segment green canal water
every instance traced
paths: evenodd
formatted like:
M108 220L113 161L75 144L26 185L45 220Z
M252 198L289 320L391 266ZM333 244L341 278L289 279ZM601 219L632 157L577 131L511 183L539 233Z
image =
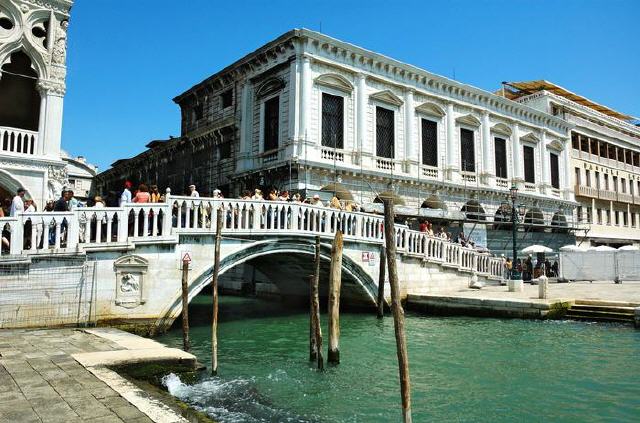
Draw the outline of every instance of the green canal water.
M441 421L472 422L483 421L640 422L640 331L627 326L559 321L539 321L454 317L431 317L408 313L406 323L411 375L413 422ZM342 314L341 319L341 365L328 367L320 374L308 361L308 316L304 310L289 311L278 303L235 297L221 297L219 335L219 377L203 377L197 384L185 385L173 374L164 378L171 393L222 422L401 422L399 387L393 324L391 317L380 320L369 314ZM198 297L191 310L192 350L207 367L210 362L210 321L203 317L210 313L209 297ZM178 325L162 337L158 341L181 348L181 331ZM323 314L323 332L326 346L326 318Z

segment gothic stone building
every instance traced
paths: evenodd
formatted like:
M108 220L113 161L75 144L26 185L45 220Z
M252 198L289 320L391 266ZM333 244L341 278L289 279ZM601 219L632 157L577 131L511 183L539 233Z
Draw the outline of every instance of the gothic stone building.
M67 29L72 0L0 0L0 199L13 196L18 186L27 189L27 198L33 198L41 209L45 200L56 198L67 181L67 169L61 154L61 138L63 103L65 90Z
M173 193L182 192L189 183L195 183L203 194L219 187L227 197L258 187L274 187L327 198L335 193L342 201L354 201L372 209L382 196L392 196L404 214L479 223L485 232L506 219L509 188L514 184L520 189L519 201L525 206L524 221L540 233L559 232L550 226L570 226L574 200L571 178L569 123L557 116L438 75L310 30L291 30L182 93L174 99L181 109L181 136L177 139L152 142L146 152L132 159L116 162L114 168L97 177L101 189L119 189L124 177L171 186Z

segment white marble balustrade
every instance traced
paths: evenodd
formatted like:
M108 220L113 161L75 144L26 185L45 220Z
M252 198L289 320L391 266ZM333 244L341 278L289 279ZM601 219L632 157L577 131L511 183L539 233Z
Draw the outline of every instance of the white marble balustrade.
M332 237L339 229L344 234L345 240L380 244L384 243L384 218L380 215L347 211L301 203L231 199L198 198L177 196L168 196L167 203L131 203L117 208L79 208L71 212L45 212L21 214L16 218L1 218L0 222L6 235L3 248L3 254L67 252L87 248L101 248L116 244L177 242L179 234L216 233L216 213L219 208L223 209L222 230L223 236L260 236L279 235ZM399 253L459 270L499 278L502 274L502 259L420 232L398 224L395 228L396 248Z

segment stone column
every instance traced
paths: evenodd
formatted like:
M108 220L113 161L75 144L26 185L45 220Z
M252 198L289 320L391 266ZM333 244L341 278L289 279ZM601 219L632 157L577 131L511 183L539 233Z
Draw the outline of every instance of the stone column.
M41 108L41 119L45 123L39 122L39 129L43 129L39 136L38 142L40 145L39 150L43 155L58 158L60 155L62 124L63 112L63 105L65 90L65 86L61 83L46 81L39 81L39 90L41 94L41 98L44 99L44 117Z
M404 142L404 149L405 171L407 173L411 173L411 161L415 161L416 156L415 151L415 147L413 139L414 115L414 106L413 102L414 98L413 95L414 93L412 89L408 89L405 93L404 98Z
M541 163L542 171L542 176L540 186L542 193L546 193L551 184L550 176L550 172L549 155L547 152L547 135L545 130L542 130L541 134L541 138L539 154L539 159Z
M456 148L455 125L454 107L453 103L449 102L446 107L447 138L446 154L447 160L447 164L446 168L447 172L447 179L452 180L456 179L458 169L457 165L456 154L457 148Z
M312 137L308 132L308 118L310 114L309 106L310 106L311 80L311 69L309 56L303 55L302 58L302 63L300 75L300 82L301 90L300 94L299 111L300 122L299 125L299 133L301 137L304 137L306 141Z
M297 56L296 59L291 61L290 65L289 80L289 108L288 112L289 116L289 139L293 140L297 140L300 138L298 130L299 128L299 113L298 106L299 108L298 100L300 87L299 86L298 74L299 70L299 59Z
M513 183L518 186L523 183L524 179L522 152L519 135L519 124L514 121L512 129L512 146L513 168Z
M490 117L488 111L484 111L482 115L482 166L484 179L484 183L488 185L493 185L495 175L494 170L495 166L492 166L491 153Z
M561 188L564 192L564 199L573 201L574 197L573 188L571 184L571 164L570 153L571 145L569 140L565 140L564 144L564 148L562 152L562 162L564 173L564 186L561 186Z
M356 133L355 148L361 158L364 152L366 141L366 106L366 76L361 73L357 75L356 98Z
M252 141L251 136L252 132L251 127L252 116L251 112L252 106L250 90L250 82L247 80L243 86L240 106L241 108L240 137L240 150L238 156L238 171L245 170L251 168L251 147Z
M47 94L45 89L39 89L40 99L41 97L40 106L39 116L38 133L38 138L37 147L35 151L37 155L44 155L44 145L46 126L46 114Z

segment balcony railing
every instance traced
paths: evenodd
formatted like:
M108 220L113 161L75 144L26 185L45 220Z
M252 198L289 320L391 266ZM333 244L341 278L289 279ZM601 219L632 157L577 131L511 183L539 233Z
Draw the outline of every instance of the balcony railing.
M508 179L504 178L496 178L496 186L500 187L501 188L509 188L509 183Z
M427 166L423 165L421 170L422 174L422 176L433 179L438 179L439 175L439 170L437 167Z
M393 159L380 158L376 158L376 167L377 169L386 170L395 170L395 164L393 160Z
M617 201L627 203L633 203L633 196L629 194L625 193L617 193Z
M580 196L592 198L599 198L598 190L597 188L583 185L579 185L577 184L574 189L575 195Z
M598 198L605 200L616 201L617 199L617 194L615 191L605 190L599 190L599 193Z
M325 160L344 162L344 152L341 150L339 150L331 148L323 147L321 151L321 158Z
M461 172L462 180L466 183L470 183L474 184L477 183L477 177L475 173L471 172Z
M31 155L36 154L38 141L38 132L21 129L0 126L0 151L5 152Z

